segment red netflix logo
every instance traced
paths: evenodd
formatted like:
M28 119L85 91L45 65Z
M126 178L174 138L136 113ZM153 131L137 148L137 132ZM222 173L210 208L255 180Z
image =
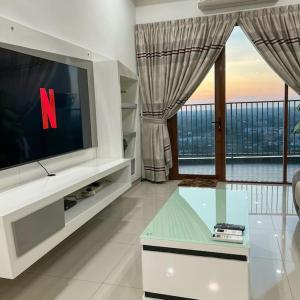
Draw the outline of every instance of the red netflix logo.
M57 128L56 111L55 102L54 89L49 89L49 98L45 88L40 88L40 94L41 106L42 114L43 128L44 130L49 129L49 122L51 128Z

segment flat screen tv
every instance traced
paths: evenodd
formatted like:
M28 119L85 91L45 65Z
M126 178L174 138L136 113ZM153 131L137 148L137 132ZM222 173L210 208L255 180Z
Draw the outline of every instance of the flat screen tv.
M91 147L92 145L89 102L88 71L87 69L10 50L0 47L0 169L7 168Z

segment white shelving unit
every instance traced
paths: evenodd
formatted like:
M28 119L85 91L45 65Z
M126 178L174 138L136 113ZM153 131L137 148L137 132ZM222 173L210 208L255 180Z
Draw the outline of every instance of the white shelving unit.
M1 171L0 176L0 278L14 279L29 267L70 235L131 187L132 181L130 159L124 159L123 142L123 130L122 105L129 111L133 110L138 111L138 99L122 103L121 98L121 85L130 88L134 75L127 68L114 61L85 49L0 17L2 37L1 42L5 44L35 49L42 58L49 52L53 55L64 55L76 59L90 60L93 65L89 73L90 80L94 83L91 87L91 112L92 134L94 142L92 148L47 159L42 161L45 167L57 176L51 177L45 176L44 171L36 163L32 163ZM65 213L64 208L64 197L89 185L99 180L104 180L107 184L94 196L84 199ZM140 156L137 145L139 137L138 121L132 131L137 132L134 136L126 129L130 138L137 139L134 154L139 162ZM140 167L136 165L135 172L136 178L140 177Z
M121 156L131 161L131 175L132 182L141 178L141 137L139 91L139 84L137 75L118 61L108 61L104 62L96 62L94 72L95 81L99 84L96 85L96 95L99 94L104 100L95 104L100 113L104 110L105 114L101 114L98 120L98 126L97 130L99 134L98 139L100 146L98 156L103 157L117 158ZM102 140L109 141L109 143L102 143ZM114 126L111 125L111 120L113 120Z
M0 192L0 278L14 279L44 255L120 196L131 187L133 181L140 177L140 165L135 161L140 161L139 146L140 137L139 130L138 79L134 74L117 61L93 61L95 96L96 132L98 142L95 151L96 158L63 168L63 163L48 165L49 170L56 173L56 177L48 177L42 176L28 182L16 185ZM64 213L63 201L64 197L92 183L102 179L109 182L96 195L83 200ZM127 140L128 146L124 152L123 139Z
M140 140L139 135L140 118L139 103L138 99L139 94L138 77L124 66L120 63L118 63L119 75L120 79L121 97L122 123L123 135L123 139L124 157L131 160L131 172L133 181L138 178L137 173L139 165L137 162L137 154L140 148L139 146Z

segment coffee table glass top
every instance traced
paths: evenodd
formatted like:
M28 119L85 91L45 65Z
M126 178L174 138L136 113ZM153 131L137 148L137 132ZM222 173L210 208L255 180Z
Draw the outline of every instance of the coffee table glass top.
M224 189L199 188L185 187L179 187L173 194L147 227L141 236L141 239L164 240L179 242L186 242L217 245L227 245L231 247L244 247L249 248L248 215L248 201L246 192L242 191L232 191ZM211 239L215 224L222 222L246 226L243 244L239 244L215 241Z

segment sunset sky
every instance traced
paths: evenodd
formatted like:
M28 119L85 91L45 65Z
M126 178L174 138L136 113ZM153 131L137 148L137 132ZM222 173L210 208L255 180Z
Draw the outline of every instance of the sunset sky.
M261 57L257 51L239 27L235 27L235 28L226 45L226 88L227 102L246 101L279 100L283 100L284 92L284 83L274 72ZM214 101L214 69L213 67L205 79L195 92L187 104L206 103L210 103ZM300 96L298 95L290 89L289 99L299 99Z

